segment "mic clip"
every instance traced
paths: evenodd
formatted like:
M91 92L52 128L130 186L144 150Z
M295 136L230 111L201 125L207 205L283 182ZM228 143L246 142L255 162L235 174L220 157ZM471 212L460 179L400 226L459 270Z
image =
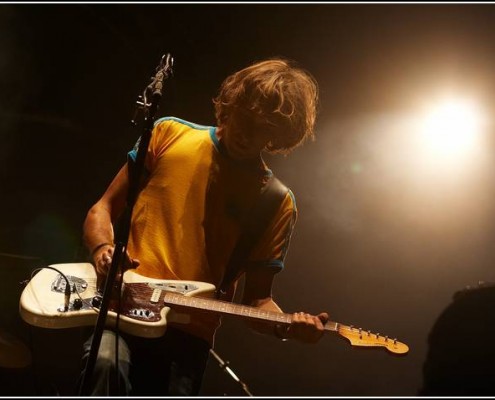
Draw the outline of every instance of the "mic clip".
M158 108L158 102L162 95L163 85L163 81L173 74L173 57L168 53L161 57L160 63L157 67L155 76L151 78L151 82L145 89L142 95L139 95L136 103L136 107L133 118L131 120L131 125L135 127L137 124L137 119L141 111L143 112L145 118L148 118L148 109L154 105Z

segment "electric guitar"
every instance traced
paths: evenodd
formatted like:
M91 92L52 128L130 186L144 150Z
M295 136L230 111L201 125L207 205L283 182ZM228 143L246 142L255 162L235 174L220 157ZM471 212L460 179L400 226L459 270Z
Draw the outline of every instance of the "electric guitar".
M119 329L134 336L153 338L160 337L165 333L167 322L186 323L190 321L191 315L183 312L187 310L194 312L211 312L275 324L289 325L293 319L291 314L261 310L257 308L214 299L215 285L196 281L160 280L142 276L131 270L124 272L124 283L119 301L111 298L107 316L107 324L111 326L116 322L120 302ZM55 264L41 269L28 283L21 294L19 306L21 316L25 322L34 326L46 328L68 328L95 325L102 296L97 290L96 274L91 263L71 263L69 264ZM354 346L386 348L391 353L402 355L410 351L407 345L387 336L329 320L324 327L326 332L333 332L348 340Z

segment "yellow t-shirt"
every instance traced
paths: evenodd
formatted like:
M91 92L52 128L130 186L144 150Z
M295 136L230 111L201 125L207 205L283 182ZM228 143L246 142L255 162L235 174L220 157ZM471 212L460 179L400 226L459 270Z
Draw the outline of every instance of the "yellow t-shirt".
M174 117L168 117L157 120L149 144L145 162L147 181L134 206L128 249L131 256L140 260L141 264L135 271L150 278L209 282L218 287L222 280L225 269L240 233L241 221L246 218L262 188L272 173L261 159L249 163L237 161L229 157L216 136L216 128L194 124ZM265 264L267 268L282 269L297 213L293 193L289 190L276 215L250 255L250 261ZM214 334L220 323L220 319L212 315L193 319L190 324L178 324L178 328L191 333L213 343ZM131 166L136 157L137 145L129 154L129 162Z

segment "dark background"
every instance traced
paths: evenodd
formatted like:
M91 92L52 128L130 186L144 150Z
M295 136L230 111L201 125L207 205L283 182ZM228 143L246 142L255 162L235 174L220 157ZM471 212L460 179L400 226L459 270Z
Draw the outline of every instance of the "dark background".
M455 92L475 94L491 116L495 83L495 6L490 4L224 4L59 4L1 4L0 11L0 246L6 299L18 286L9 269L28 271L42 262L63 263L84 260L85 252L81 247L81 226L88 208L97 200L125 160L140 132L129 127L136 98L148 83L162 55L170 51L175 60L174 77L166 82L159 116L171 115L206 125L215 125L211 100L224 77L250 63L274 55L294 59L316 77L321 88L316 140L286 156L266 157L273 170L296 194L299 216L285 268L275 282L274 297L285 311L329 312L333 320L395 337L411 346L408 356L397 358L383 350L354 348L336 336L329 335L316 345L282 342L250 332L241 321L226 320L218 333L216 350L257 396L415 396L422 385L422 368L427 352L427 337L437 317L450 303L455 292L480 281L494 282L492 242L495 235L494 129L488 129L482 151L469 168L461 163L423 168L422 157L411 145L407 122L417 119L419 105L446 87ZM54 331L32 328L30 342L33 348L37 394L70 394L77 374L80 336L79 330ZM211 359L201 394L241 396L244 391Z

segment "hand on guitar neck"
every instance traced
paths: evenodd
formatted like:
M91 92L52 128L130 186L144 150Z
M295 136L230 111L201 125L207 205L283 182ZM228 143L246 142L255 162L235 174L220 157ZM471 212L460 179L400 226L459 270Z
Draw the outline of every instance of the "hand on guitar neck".
M290 339L305 343L314 343L318 342L325 332L325 325L329 319L328 314L324 312L317 315L313 315L303 312L299 312L291 314L285 314L289 317L285 324L278 321L273 321L267 325L266 321L255 319L248 320L251 328L260 333L274 335L278 338L284 341ZM262 299L247 301L248 304L257 308L260 313L266 312L282 314L283 312L275 301L270 297Z
M292 320L290 324L285 326L277 325L275 327L275 335L283 340L284 339L293 339L305 343L314 343L318 342L325 332L325 328L324 325L329 321L329 315L325 312L319 314L315 316L304 312L298 312L293 314L292 315Z

